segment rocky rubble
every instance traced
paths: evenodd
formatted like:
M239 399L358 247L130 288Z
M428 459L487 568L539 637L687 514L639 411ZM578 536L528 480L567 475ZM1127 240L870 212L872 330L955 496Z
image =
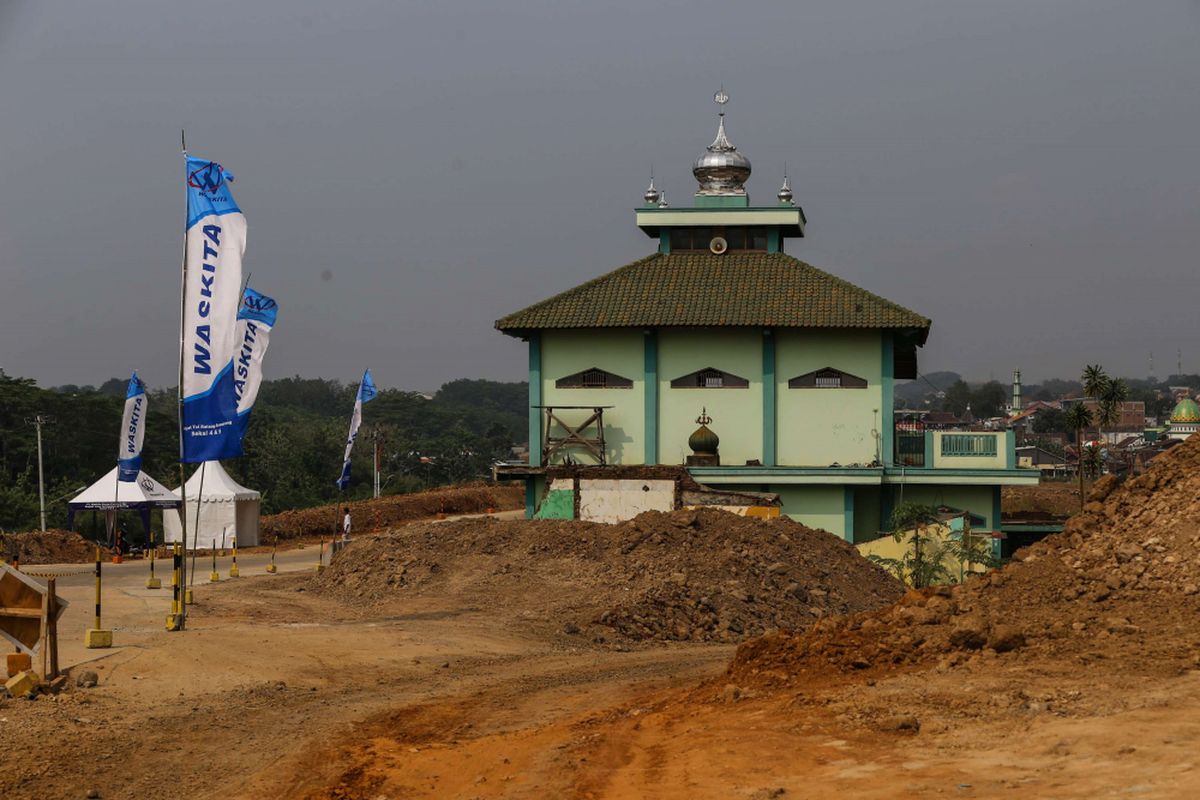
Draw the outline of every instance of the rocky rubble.
M787 519L767 521L737 516L720 510L705 510L647 513L617 526L576 521L479 519L416 525L353 542L314 582L316 591L359 604L391 603L450 591L465 601L507 610L521 618L557 627L562 632L601 642L617 640L737 641L778 628L798 629L829 615L859 612L884 606L903 595L903 587L891 576L862 558L852 546L827 532L811 529Z
M1082 512L1071 518L1063 531L1019 552L1009 566L958 586L908 592L896 605L873 612L825 620L800 633L777 633L741 644L724 680L748 686L784 686L832 675L926 665L947 668L981 657L1004 657L1030 649L1084 661L1130 657L1165 669L1200 661L1200 646L1192 623L1200 609L1200 436L1160 456L1147 473L1122 483L1111 477L1097 482Z

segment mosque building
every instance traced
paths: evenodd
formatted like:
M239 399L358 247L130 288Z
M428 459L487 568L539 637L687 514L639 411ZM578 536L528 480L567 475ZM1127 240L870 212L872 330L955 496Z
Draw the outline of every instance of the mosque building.
M527 485L527 512L532 515L546 493L546 467L561 464L684 465L697 482L716 489L769 492L779 495L783 514L856 542L876 538L898 503L912 501L969 512L980 529L1000 533L1000 492L1003 485L1037 483L1038 471L1017 468L1012 431L962 432L897 428L893 415L893 382L917 377L917 353L929 337L930 319L808 264L789 253L806 237L806 219L786 176L772 203L753 206L747 188L752 163L728 138L723 90L716 136L692 166L697 185L691 207L672 207L652 181L635 213L635 225L653 242L650 255L497 320L497 330L528 343L530 462L521 474Z
M1200 405L1190 397L1184 397L1175 406L1170 417L1167 429L1167 436L1172 439L1183 440L1200 430Z

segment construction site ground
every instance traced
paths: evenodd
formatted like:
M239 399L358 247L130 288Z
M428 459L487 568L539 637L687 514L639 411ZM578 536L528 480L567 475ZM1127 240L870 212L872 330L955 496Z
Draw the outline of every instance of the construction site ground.
M912 594L851 617L828 616L803 635L773 634L738 646L723 641L596 640L563 632L559 619L533 619L525 603L480 601L455 580L433 581L386 604L324 591L313 577L315 546L279 554L280 574L265 575L266 554L240 557L241 579L196 585L197 602L185 633L164 631L169 590L143 590L144 562L107 568L105 610L117 644L111 651L84 650L81 632L90 625L91 581L86 572L59 580L70 606L62 625L64 665L97 671L100 685L46 698L0 702L0 798L177 797L356 799L409 798L1012 798L1200 797L1200 639L1195 588L1173 579L1191 568L1190 550L1200 548L1196 506L1172 517L1154 497L1173 490L1195 498L1197 486L1173 478L1090 506L1091 523L1118 537L1130 512L1157 534L1132 533L1114 586L1100 566L1110 544L1056 537L996 580L984 579L951 595ZM1046 590L1030 600L1026 646L992 640L1025 610L1012 606L1036 577ZM974 625L988 638L971 644L958 634Z

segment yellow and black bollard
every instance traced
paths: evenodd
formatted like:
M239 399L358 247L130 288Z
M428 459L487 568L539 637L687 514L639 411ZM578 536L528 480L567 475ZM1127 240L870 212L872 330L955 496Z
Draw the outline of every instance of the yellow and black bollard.
M149 570L150 574L146 582L146 589L161 589L161 579L155 576L155 562L156 548L152 533L148 544L150 555L150 559Z
M172 593L171 612L166 619L166 627L168 631L182 630L184 622L181 599L183 560L180 544L174 544L172 552L173 569L172 574Z
M212 551L212 564L210 574L210 582L218 582L220 578L217 568L217 550L215 546L215 542L214 540Z
M277 537L275 537L270 561L266 568L267 573L277 573L277 567L275 563L275 558L277 546Z
M323 562L323 549L324 545L322 536L319 542L318 559L315 569L316 572L320 572L324 570L325 566Z
M240 576L240 572L237 563L237 539L235 534L232 540L232 561L229 573L231 578L236 578Z
M90 649L107 648L112 646L113 639L112 630L106 630L102 628L101 611L102 582L101 573L101 550L98 544L95 549L95 612L94 627L85 631L85 647Z

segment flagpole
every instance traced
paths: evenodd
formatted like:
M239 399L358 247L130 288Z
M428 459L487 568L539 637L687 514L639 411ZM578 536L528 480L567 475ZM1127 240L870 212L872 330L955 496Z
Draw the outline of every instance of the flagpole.
M206 467L207 461L201 462L199 483L197 497L197 511L195 517L196 522L193 531L193 551L199 550L200 513L201 511L203 492L203 487L206 471ZM194 572L195 558L193 558L193 570L192 579L194 583Z
M182 564L186 565L187 553L186 500L186 480L184 458L184 401L183 392L184 370L185 323L187 267L187 227L188 217L187 194L187 155L185 131L181 129L181 147L185 162L185 219L181 273L178 386L177 401L180 452L179 456L180 492L181 506L180 511L182 554ZM180 589L180 625L186 620L187 611L186 600L187 573L186 568L181 570Z

